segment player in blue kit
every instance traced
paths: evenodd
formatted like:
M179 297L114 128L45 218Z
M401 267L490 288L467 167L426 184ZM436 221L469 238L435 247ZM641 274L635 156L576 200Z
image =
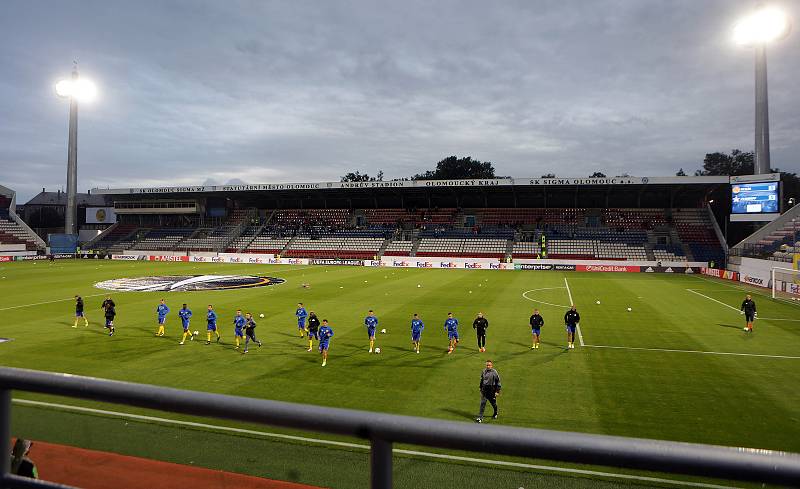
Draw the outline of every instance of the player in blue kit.
M75 321L72 328L77 328L78 320L81 317L84 321L84 326L88 326L88 320L84 313L84 302L82 298L76 295L75 298L76 303L75 306Z
M234 325L234 335L236 347L234 348L238 350L240 346L240 339L244 339L244 328L246 324L246 319L242 315L242 310L237 310L233 321Z
M170 311L169 307L165 304L165 300L161 299L159 304L156 309L158 320L158 330L155 336L159 336L163 337L165 334L165 328L166 316Z
M414 351L418 354L420 351L420 343L422 331L424 328L424 324L417 314L415 313L411 322L411 335L412 343Z
M319 350L323 357L322 366L325 367L327 362L330 339L334 334L328 323L327 319L323 319L322 325L319 329L318 333L319 337Z
M450 312L446 321L445 322L444 327L448 335L449 345L448 354L451 354L454 350L459 341L458 328L458 320L453 317L453 313Z
M217 329L217 323L216 325L217 318L217 314L213 309L213 305L208 305L207 320L207 340L206 345L211 344L211 335L213 331L216 335L217 339L216 340L219 344L221 337L220 339L220 334Z
M373 353L375 338L375 334L378 323L378 318L374 314L373 310L369 310L364 322L366 326L368 334L369 340L369 353Z
M181 320L183 329L183 336L181 342L178 344L183 345L187 336L187 335L191 336L190 341L193 341L194 336L190 330L190 319L192 316L192 311L188 309L187 304L183 303L182 308L178 311L178 315Z
M307 311L304 307L303 303L298 303L295 315L297 318L297 326L299 331L299 335L302 339L306 330L305 322L308 315Z

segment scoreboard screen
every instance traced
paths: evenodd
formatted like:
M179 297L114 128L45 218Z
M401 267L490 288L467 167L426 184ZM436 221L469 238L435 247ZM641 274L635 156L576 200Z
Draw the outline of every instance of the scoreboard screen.
M753 182L751 183L738 183L731 186L732 196L732 203L731 214L740 215L776 214L780 212L779 207L779 182Z

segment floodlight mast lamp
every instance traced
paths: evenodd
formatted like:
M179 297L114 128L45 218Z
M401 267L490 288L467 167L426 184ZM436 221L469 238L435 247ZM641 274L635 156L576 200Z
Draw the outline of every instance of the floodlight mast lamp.
M734 39L737 44L754 48L755 60L755 151L754 174L764 174L771 172L770 155L768 101L766 47L768 43L785 38L791 30L791 25L786 14L777 8L760 6L757 10L736 24L734 28Z
M65 214L65 234L76 234L77 204L76 200L77 186L77 147L78 101L89 101L94 97L96 90L93 84L88 80L80 79L77 69L77 63L74 63L73 69L70 79L60 80L55 87L57 95L70 100L68 148L67 183L66 195L67 199Z

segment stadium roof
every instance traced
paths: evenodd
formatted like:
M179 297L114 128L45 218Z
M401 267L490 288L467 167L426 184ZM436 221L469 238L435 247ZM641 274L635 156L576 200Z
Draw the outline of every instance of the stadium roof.
M92 189L92 194L105 195L228 192L260 192L298 190L361 189L388 189L437 188L441 187L462 188L466 187L481 188L524 186L562 187L575 186L619 186L648 185L695 185L728 184L730 180L728 176L639 177L628 176L624 177L590 178L538 178L534 177L483 179L423 180L375 181L363 182L320 182L214 185L125 188ZM764 175L764 180L769 180L770 175Z
M62 206L66 205L66 192L50 192L44 191L39 193L24 204L27 206L41 205L46 206L50 205L55 206ZM96 195L93 192L89 193L80 193L76 194L77 206L95 206L102 207L108 205L108 199L102 195Z

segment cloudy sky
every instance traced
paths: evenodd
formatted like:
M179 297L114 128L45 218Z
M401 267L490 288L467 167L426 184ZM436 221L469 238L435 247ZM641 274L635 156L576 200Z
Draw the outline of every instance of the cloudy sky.
M680 167L693 172L707 152L753 148L753 53L731 43L731 27L756 1L696 0L378 1L75 1L69 2L4 0L0 17L0 183L17 190L22 203L44 187L53 190L65 186L68 104L54 95L53 82L68 74L75 58L83 75L99 84L98 101L80 106L79 189L240 181L258 183L336 180L347 171L384 172L387 178L403 177L432 168L437 160L452 154L492 161L499 174L515 176L586 176L597 170L610 174L671 175ZM800 171L800 34L797 20L791 36L769 48L769 84L773 167ZM777 1L800 20L800 1Z

